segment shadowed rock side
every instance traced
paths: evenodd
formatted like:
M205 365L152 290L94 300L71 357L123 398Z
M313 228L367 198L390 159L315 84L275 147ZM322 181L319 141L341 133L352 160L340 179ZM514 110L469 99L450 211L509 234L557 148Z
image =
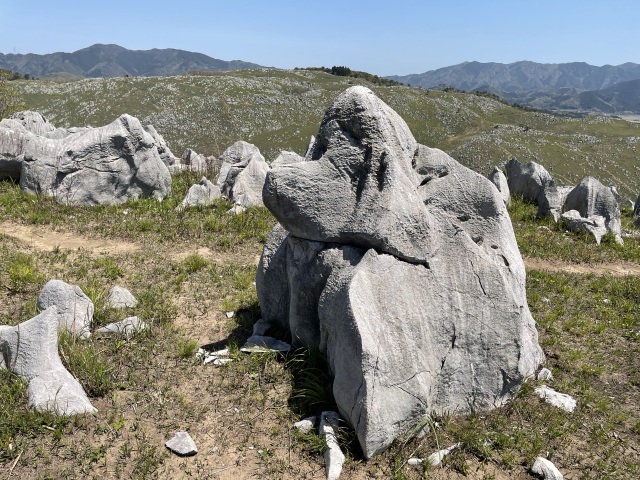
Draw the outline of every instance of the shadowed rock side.
M258 270L256 282L263 318L276 320L291 331L294 344L318 347L326 354L334 380L333 391L342 416L353 426L367 458L387 448L394 438L433 413L452 413L491 408L506 402L525 377L530 376L544 359L525 295L525 270L501 193L485 178L464 167L442 151L417 144L403 120L368 89L354 86L343 93L324 117L311 161L271 169L263 191L265 203L281 223L268 239Z
M515 157L505 164L508 181L508 185L511 195L522 196L524 200L533 203L537 203L539 197L545 186L553 183L553 179L547 170L541 165L535 162L529 162L522 165Z

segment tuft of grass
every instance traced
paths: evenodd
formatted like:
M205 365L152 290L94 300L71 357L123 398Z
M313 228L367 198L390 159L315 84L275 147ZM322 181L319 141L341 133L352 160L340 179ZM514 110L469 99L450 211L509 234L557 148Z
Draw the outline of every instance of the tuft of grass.
M176 346L176 357L183 359L188 359L193 358L198 347L198 343L197 340L191 339L186 339L182 338L177 341Z
M7 268L9 280L9 289L15 292L25 292L34 290L42 286L44 282L44 278L36 266L33 256L20 252L14 252L10 257Z
M60 332L59 336L60 348L60 353L65 365L83 386L88 395L94 397L100 397L104 396L112 391L114 387L114 379L113 372L106 355L104 351L99 350L96 344L91 340L80 340L75 336L67 332Z

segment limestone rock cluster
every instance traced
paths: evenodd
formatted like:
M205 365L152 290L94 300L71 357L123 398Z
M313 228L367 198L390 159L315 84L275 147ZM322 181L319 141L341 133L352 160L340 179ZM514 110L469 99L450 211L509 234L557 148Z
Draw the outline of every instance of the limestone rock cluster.
M508 187L511 194L521 196L524 200L538 205L538 217L551 216L556 221L561 221L571 230L584 229L593 234L598 244L605 233L612 232L617 242L622 244L619 200L614 187L606 187L595 178L587 176L576 187L562 187L556 186L555 182L547 170L541 165L534 162L523 164L513 157L505 166L507 174Z
M274 321L290 331L295 346L317 347L326 355L333 378L333 393L341 415L354 428L366 458L386 449L397 435L415 426L428 415L488 409L504 404L527 376L531 376L544 359L534 321L527 306L524 267L501 193L487 179L461 165L442 151L418 144L400 116L365 87L353 87L344 92L327 112L305 161L275 166L267 174L263 192L264 203L280 222L267 240L258 269L256 283L263 319Z

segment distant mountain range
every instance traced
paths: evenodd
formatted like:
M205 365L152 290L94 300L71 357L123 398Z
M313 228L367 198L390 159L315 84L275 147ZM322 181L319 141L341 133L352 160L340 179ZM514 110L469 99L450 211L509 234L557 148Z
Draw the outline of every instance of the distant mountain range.
M92 78L99 77L148 76L166 76L183 74L198 70L233 70L265 68L257 64L237 60L227 61L216 59L203 54L174 49L131 50L112 44L98 44L70 53L60 52L42 55L34 54L0 54L0 68L37 77L67 75Z
M485 91L493 93L508 101L541 109L583 112L588 111L596 111L613 114L620 113L631 113L640 114L640 64L628 63L616 66L607 65L599 67L580 62L557 64L544 64L526 61L511 64L468 62L423 73L404 76L391 76L387 78L420 87L429 88L441 88L447 86L466 91Z

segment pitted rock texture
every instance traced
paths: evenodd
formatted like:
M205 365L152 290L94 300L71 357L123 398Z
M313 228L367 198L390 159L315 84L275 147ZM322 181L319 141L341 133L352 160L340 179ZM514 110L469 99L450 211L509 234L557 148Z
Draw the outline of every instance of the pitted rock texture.
M66 330L75 335L81 338L88 338L90 335L90 330L94 312L94 305L90 298L84 294L80 287L68 284L60 280L50 280L43 288L37 300L37 305L39 309L44 310L55 305L57 308L58 325L60 330Z
M333 391L341 416L354 427L366 458L387 448L394 439L432 414L489 409L506 402L526 377L533 375L543 360L534 321L526 305L525 270L502 196L489 180L466 168L441 151L416 143L403 119L364 87L352 87L342 94L325 115L309 161L275 168L269 172L263 193L265 204L281 223L268 239L258 269L256 283L263 319L275 321L290 330L294 346L318 347L327 357L333 378Z

